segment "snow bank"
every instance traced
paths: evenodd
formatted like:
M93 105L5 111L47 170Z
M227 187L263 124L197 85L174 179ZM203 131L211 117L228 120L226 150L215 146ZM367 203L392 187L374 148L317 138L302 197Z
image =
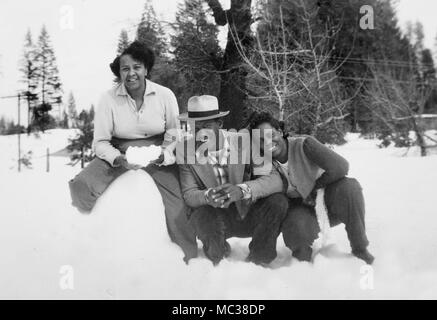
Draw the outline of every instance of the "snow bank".
M48 130L44 133L33 134L21 134L21 153L22 157L31 151L31 156L32 168L45 171L47 148L49 148L49 153L52 154L65 148L69 143L69 139L75 137L77 133L77 129L51 129L53 130ZM6 136L0 136L0 144L2 151L0 154L0 164L5 168L17 170L18 152L18 135L10 135ZM23 166L22 166L23 170L27 169Z
M54 157L50 174L38 169L24 170L20 175L4 166L0 170L1 217L0 230L0 298L117 299L132 298L137 299L302 299L309 298L322 299L437 298L437 257L434 253L437 248L437 217L434 186L437 182L437 155L424 158L413 156L401 157L396 148L378 149L374 140L365 140L350 134L347 144L335 149L351 162L350 176L356 177L362 184L366 200L367 216L366 220L371 252L377 257L371 274L362 261L352 257L343 225L333 228L327 245L316 252L313 264L295 261L280 237L278 241L278 256L269 269L244 262L248 249L249 239L230 239L232 254L216 268L201 254L187 266L183 263L181 250L170 242L166 233L163 206L159 194L150 177L143 171L129 172L118 179L101 197L91 215L82 215L71 206L67 182L80 170L66 165L68 159ZM63 290L60 284L64 275L61 266L71 266L74 273L74 290ZM373 290L362 286L366 274L373 275Z

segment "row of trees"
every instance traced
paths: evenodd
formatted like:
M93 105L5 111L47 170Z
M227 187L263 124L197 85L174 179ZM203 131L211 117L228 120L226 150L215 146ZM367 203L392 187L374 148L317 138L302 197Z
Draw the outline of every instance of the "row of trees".
M393 141L399 146L418 144L422 149L422 154L426 154L424 129L420 127L420 114L436 112L437 98L435 67L431 52L423 44L423 27L419 24L410 24L405 34L400 31L392 0L231 0L229 9L224 10L218 0L185 0L179 4L174 23L164 24L157 17L150 0L146 0L144 10L136 30L135 38L151 46L157 55L156 66L152 74L152 80L171 88L177 96L181 111L185 111L186 102L191 95L210 94L218 96L222 109L232 111L225 123L226 128L240 128L246 125L253 111L268 110L283 120L284 129L300 134L314 134L322 141L342 143L345 132L349 130L379 135L385 146ZM361 8L366 5L372 8L374 29L360 29L360 20L364 17ZM117 49L119 55L130 42L127 31L122 30ZM219 26L228 28L225 48L221 48L218 40ZM411 130L417 134L415 139L408 134Z
M171 88L177 95L182 111L189 96L197 94L211 94L219 96L221 108L232 111L225 123L226 127L238 128L245 124L254 110L269 110L283 120L285 129L299 133L312 134L326 142L341 142L346 130L378 134L384 141L393 140L398 145L407 145L422 141L424 133L418 122L422 113L436 112L437 98L435 69L432 54L423 44L423 26L419 23L408 25L406 35L400 31L392 0L252 0L231 0L230 9L224 10L218 0L186 0L179 4L175 22L167 26L172 29L169 44L165 40L164 28L154 12L151 0L147 0L135 37L153 47L159 58L152 79ZM363 17L362 6L373 7L374 30L360 29L360 21ZM227 42L223 50L218 43L218 26L228 26ZM123 31L120 37L118 53L129 44L127 33ZM416 131L417 141L412 141L407 133L411 130Z
M3 115L0 119L0 135L9 135L14 134L21 133L25 131L25 127L23 126L19 126L12 120L7 120Z
M52 109L48 110L45 110L46 114L45 116L47 122L42 123L43 117L35 117L35 113L41 112L42 110L41 106L30 108L31 112L30 117L33 113L33 118L29 119L33 122L26 127L22 125L19 125L12 120L8 120L4 117L0 118L0 135L8 135L22 133L27 132L29 135L33 126L34 131L42 128L45 129L61 128L66 129L77 128L79 127L78 122L80 119L80 115L77 110L76 103L74 96L72 92L70 92L66 109L62 113L58 120L56 119L48 113Z
M62 84L60 80L55 53L47 29L43 26L36 41L34 41L30 30L26 33L23 50L23 55L20 62L21 80L24 88L19 92L21 101L27 104L28 115L27 116L28 121L27 126L19 126L11 121L8 124L3 118L0 134L15 134L21 132L43 131L57 127L64 128L75 128L77 115L75 100L72 92L70 93L67 110L62 111L63 95ZM56 118L50 113L54 109L58 111L58 115Z

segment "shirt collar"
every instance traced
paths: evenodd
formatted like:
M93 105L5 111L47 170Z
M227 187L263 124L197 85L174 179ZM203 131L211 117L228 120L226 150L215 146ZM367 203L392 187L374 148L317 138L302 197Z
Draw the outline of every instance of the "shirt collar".
M155 83L147 79L146 80L146 88L144 96L147 96L151 94L155 94L156 92L156 87ZM119 96L128 96L128 93L126 88L123 83L120 83L116 88L116 95Z
M152 94L155 94L156 92L156 84L153 82L147 79L146 80L146 87L145 96Z

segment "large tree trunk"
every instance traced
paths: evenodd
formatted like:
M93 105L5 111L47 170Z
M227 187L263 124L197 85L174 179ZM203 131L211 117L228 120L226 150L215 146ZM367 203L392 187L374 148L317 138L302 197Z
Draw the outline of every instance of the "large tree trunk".
M242 67L242 60L233 38L238 37L244 48L249 48L253 41L250 28L252 21L251 6L252 0L231 0L231 6L229 10L224 10L218 0L206 0L213 12L215 21L218 25L223 26L228 25L229 31L228 30L227 42L220 70L221 74L221 85L219 97L220 108L226 111L230 111L230 115L225 118L224 128L240 128L245 116L246 86L246 73Z

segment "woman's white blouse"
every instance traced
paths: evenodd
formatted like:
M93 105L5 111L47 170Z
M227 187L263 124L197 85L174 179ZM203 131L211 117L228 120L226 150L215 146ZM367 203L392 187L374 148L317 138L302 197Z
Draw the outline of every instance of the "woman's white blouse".
M176 97L172 91L151 81L146 80L146 88L143 105L138 111L135 102L128 94L125 86L121 84L103 94L97 107L94 124L94 132L93 149L97 157L107 161L113 166L115 158L121 154L119 150L113 147L110 142L113 137L124 139L138 139L150 137L164 133L164 138L163 147L166 148L175 141L180 124L178 119L179 111Z

